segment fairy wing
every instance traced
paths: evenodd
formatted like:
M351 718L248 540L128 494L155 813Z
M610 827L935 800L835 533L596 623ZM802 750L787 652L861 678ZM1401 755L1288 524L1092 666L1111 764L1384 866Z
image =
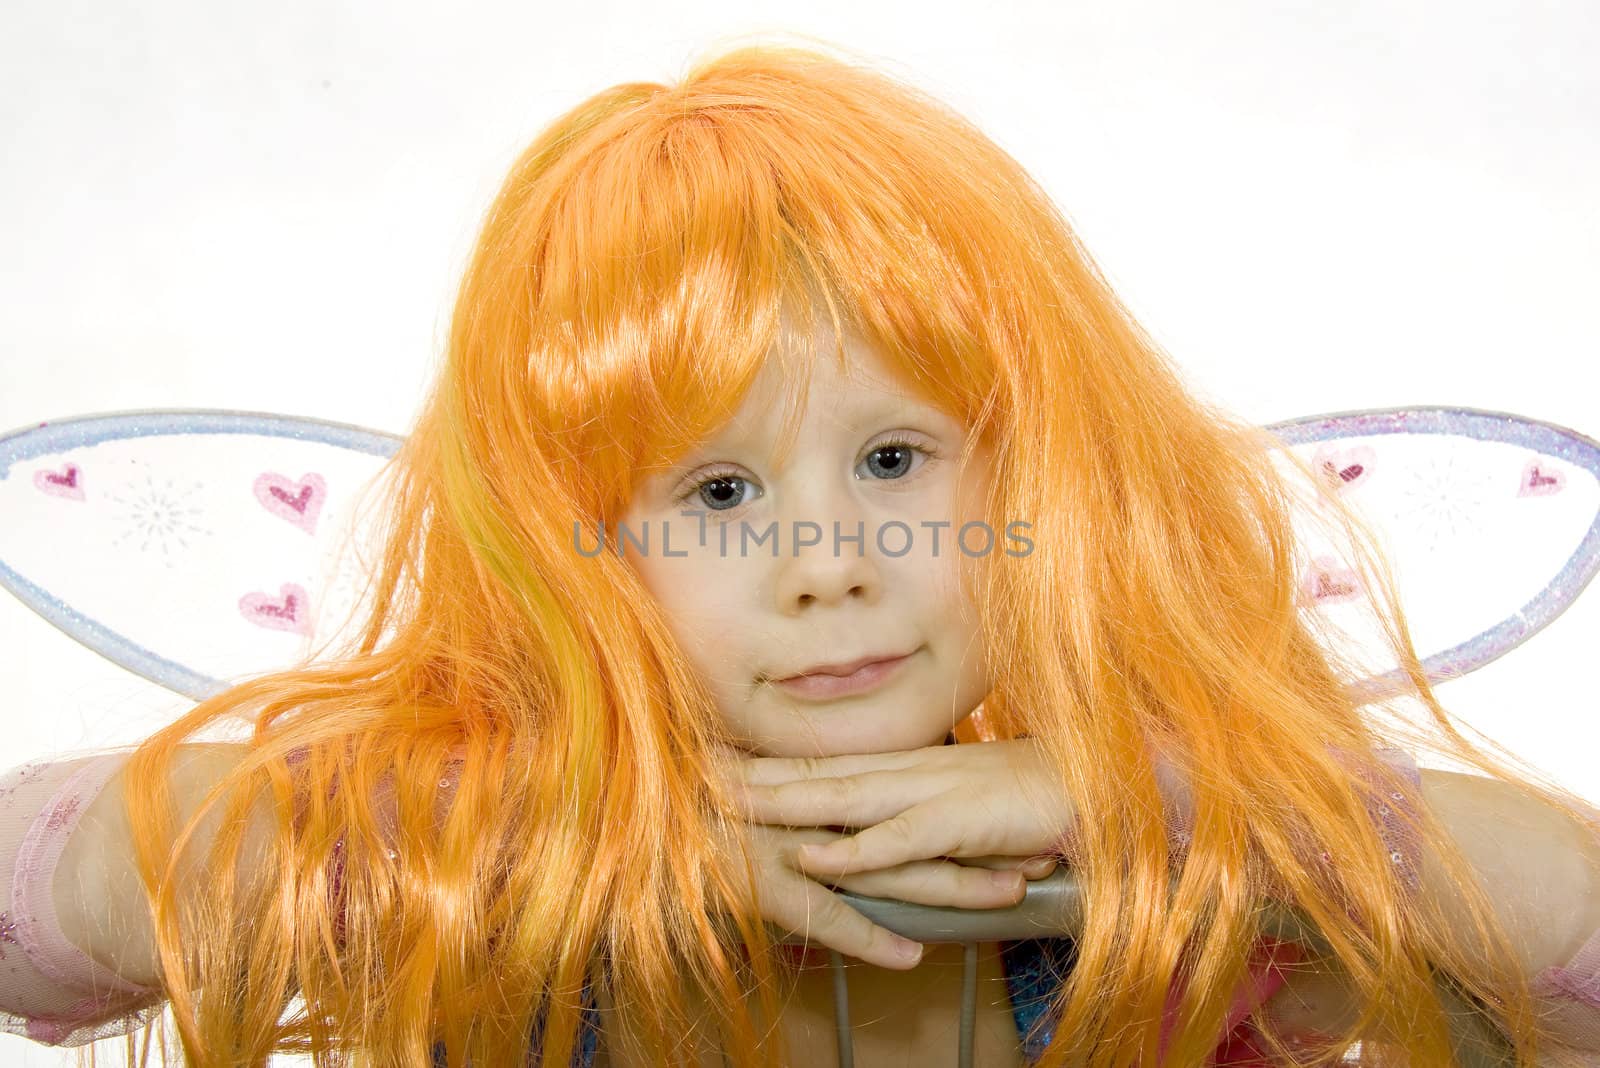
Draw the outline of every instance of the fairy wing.
M302 662L348 632L375 549L361 502L381 499L383 467L402 441L392 435L322 420L237 411L156 410L95 415L40 423L0 436L0 583L59 629L128 670L198 701L235 680Z
M1370 410L1312 416L1271 425L1288 452L1276 458L1299 492L1296 509L1301 604L1317 618L1322 636L1365 665L1353 682L1380 692L1399 685L1398 661L1382 642L1374 613L1376 583L1353 568L1352 542L1328 526L1334 500L1347 504L1387 559L1418 655L1432 682L1461 676L1505 654L1564 612L1600 568L1600 444L1572 430L1512 414L1474 409L1429 407Z
M321 420L250 412L171 410L87 416L29 426L0 438L0 583L58 628L125 668L198 701L242 677L301 663L348 633L376 546L364 501L381 513L385 464L401 443L394 435ZM1304 607L1332 637L1368 650L1379 647L1363 620L1369 600L1340 543L1320 522L1334 497L1350 506L1376 538L1389 561L1423 666L1436 681L1458 676L1502 655L1557 617L1600 569L1600 445L1572 430L1504 413L1448 408L1408 408L1309 416L1271 426L1286 448L1276 459L1300 490L1296 524ZM1385 664L1371 661L1369 682L1387 679Z

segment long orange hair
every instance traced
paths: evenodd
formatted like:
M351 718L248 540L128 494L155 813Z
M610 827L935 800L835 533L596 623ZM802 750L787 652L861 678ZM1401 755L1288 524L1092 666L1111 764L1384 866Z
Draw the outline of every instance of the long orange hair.
M1423 677L1397 604L1388 604L1393 644L1425 716L1409 727L1395 704L1362 703L1300 609L1289 489L1267 461L1274 439L1198 401L1119 301L1050 199L1019 164L956 113L905 83L820 49L756 45L701 58L676 84L628 83L600 92L551 123L517 159L488 212L458 294L441 370L391 470L384 545L359 639L334 656L236 684L147 740L129 764L128 804L179 1040L192 1065L258 1065L276 1051L308 1052L318 1064L420 1065L442 1041L451 1066L523 1064L536 1023L546 1066L572 1061L586 977L601 983L654 1064L691 1064L690 1036L719 1044L740 1068L788 1062L765 1036L780 1012L772 937L749 898L749 855L727 857L711 843L744 840L710 763L718 712L625 560L574 553L574 525L613 524L641 471L674 458L726 420L781 333L782 308L818 306L876 346L902 379L995 445L989 524L1031 521L1028 555L990 554L971 575L995 687L959 741L1033 736L1051 756L1082 823L1074 858L1087 912L1044 1066L1155 1064L1165 992L1186 978L1168 1063L1197 1064L1211 1052L1268 896L1286 897L1321 929L1364 1010L1348 1036L1405 1035L1404 1050L1368 1039L1365 1063L1450 1063L1432 967L1503 1017L1523 1065L1534 1063L1534 1009L1507 940L1457 852L1426 812L1419 828L1477 913L1478 931L1447 930L1436 909L1401 886L1363 804L1364 782L1389 781L1377 744L1436 750L1560 806L1575 800L1515 775L1461 735ZM179 744L232 723L249 728L246 757L208 799L228 814L198 877L176 878L192 824L178 824L165 778ZM1147 743L1154 741L1191 777L1197 814L1186 862L1173 864ZM273 828L255 882L236 877L246 811L270 802ZM392 792L392 827L384 827L374 797ZM1307 863L1312 850L1338 858L1331 873Z

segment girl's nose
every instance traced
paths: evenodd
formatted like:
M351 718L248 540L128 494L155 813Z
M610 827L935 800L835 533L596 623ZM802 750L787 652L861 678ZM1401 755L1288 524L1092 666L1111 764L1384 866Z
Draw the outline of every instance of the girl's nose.
M863 542L840 541L836 545L830 528L818 542L798 548L798 555L793 555L797 546L780 546L774 590L777 611L792 615L814 605L836 603L854 598L870 604L882 595L882 577L872 555L873 549Z

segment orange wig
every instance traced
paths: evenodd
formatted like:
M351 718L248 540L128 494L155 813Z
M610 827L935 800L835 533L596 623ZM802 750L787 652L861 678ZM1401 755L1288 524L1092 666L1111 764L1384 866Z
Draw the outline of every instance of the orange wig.
M765 1037L779 1013L780 965L748 889L752 861L711 844L746 839L711 764L719 714L626 561L573 552L573 523L613 525L642 471L674 459L725 421L780 338L787 307L818 308L874 345L903 381L995 447L989 526L1026 516L1034 549L973 563L970 594L982 621L994 691L956 730L961 743L1032 735L1051 757L1083 828L1071 858L1087 904L1074 970L1059 992L1047 1066L1155 1064L1165 992L1185 980L1168 1063L1199 1064L1213 1049L1267 897L1291 900L1323 933L1362 1010L1350 1031L1367 1063L1450 1063L1433 967L1500 1014L1528 1065L1535 1036L1526 980L1460 854L1425 812L1418 825L1481 921L1470 938L1401 886L1363 803L1363 782L1391 780L1376 746L1428 747L1564 806L1469 743L1431 693L1392 597L1390 636L1424 714L1413 727L1386 705L1361 700L1300 609L1289 497L1269 434L1200 403L1118 300L1056 207L1020 165L965 120L911 86L820 50L760 45L703 57L676 84L628 83L600 92L551 123L517 159L489 210L460 287L440 372L392 469L383 547L360 637L334 656L235 684L143 743L128 768L128 804L176 1027L188 1064L258 1065L276 1050L309 1053L318 1064L423 1065L441 1041L452 1066L524 1064L537 1025L543 1065L571 1063L585 981L593 975L654 1064L688 1065L702 1036L740 1067L788 1063ZM231 721L249 727L243 759L207 799L229 817L191 870L177 863L200 840L173 804L166 776L179 744ZM1190 777L1197 812L1186 860L1174 859L1149 752L1153 741ZM263 805L270 831L242 867L247 812ZM1308 862L1323 850L1338 860L1331 873Z

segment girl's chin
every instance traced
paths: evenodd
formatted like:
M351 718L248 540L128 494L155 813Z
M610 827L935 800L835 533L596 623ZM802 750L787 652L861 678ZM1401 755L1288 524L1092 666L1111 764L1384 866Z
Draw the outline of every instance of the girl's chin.
M759 741L745 740L739 744L754 755L764 757L822 757L911 750L944 744L948 727L930 726L927 731L908 732L903 728L888 734L883 728L885 719L867 712L859 711L841 723L841 717L818 717L799 729L793 724L765 733Z

